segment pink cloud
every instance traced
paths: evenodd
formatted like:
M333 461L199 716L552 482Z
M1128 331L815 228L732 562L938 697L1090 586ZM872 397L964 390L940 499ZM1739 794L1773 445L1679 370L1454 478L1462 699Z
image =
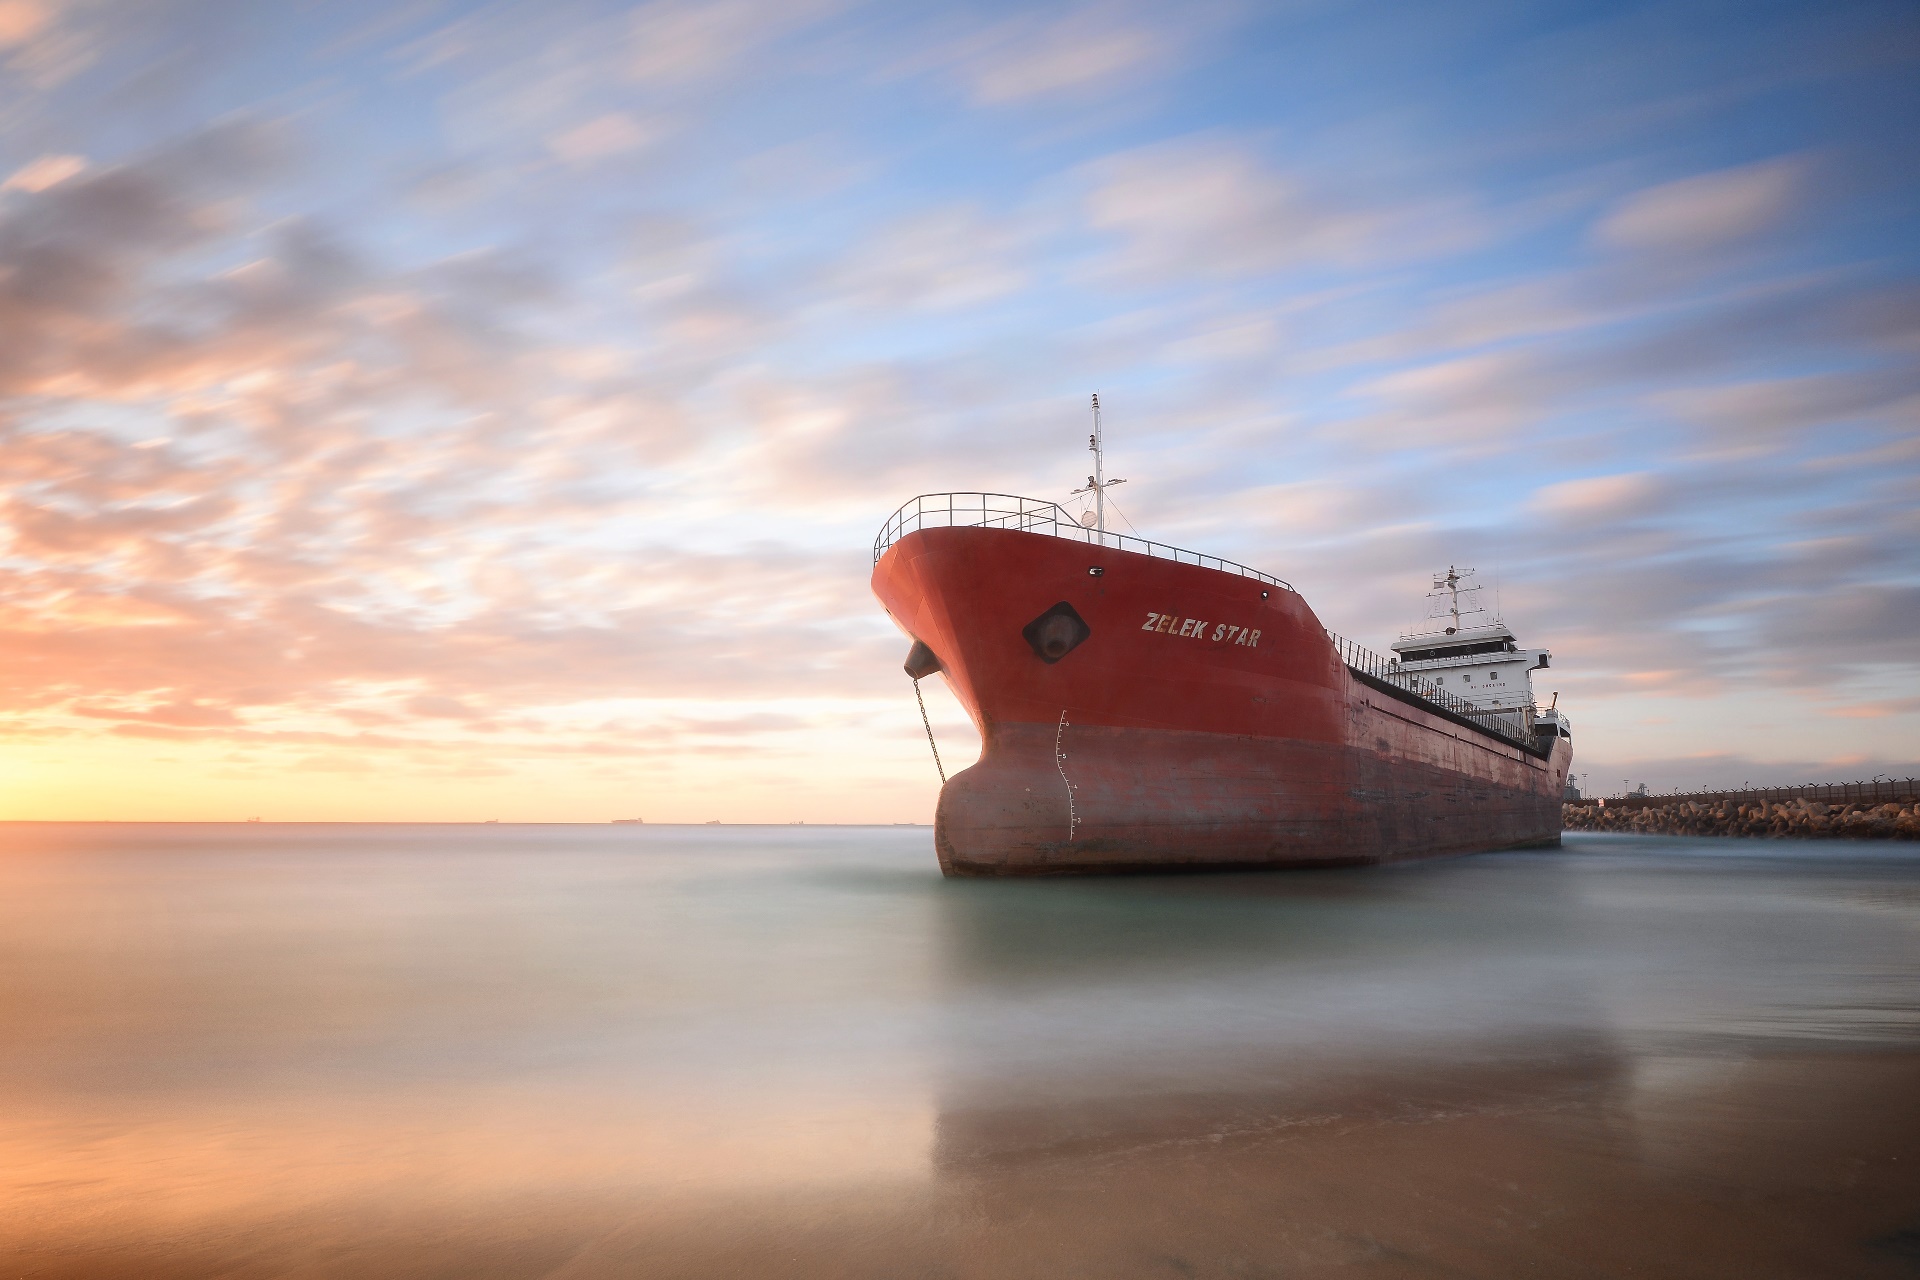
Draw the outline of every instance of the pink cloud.
M1764 162L1711 172L1645 189L1619 202L1594 229L1595 239L1611 247L1650 253L1687 253L1715 249L1750 237L1778 226L1793 210L1803 194L1810 170L1804 157L1785 157Z
M117 707L85 702L76 702L67 709L69 714L91 718L169 726L199 728L240 724L232 709L189 702L174 702L146 708Z
M1833 717L1853 719L1878 719L1920 713L1920 697L1905 697L1860 703L1829 709L1825 714Z

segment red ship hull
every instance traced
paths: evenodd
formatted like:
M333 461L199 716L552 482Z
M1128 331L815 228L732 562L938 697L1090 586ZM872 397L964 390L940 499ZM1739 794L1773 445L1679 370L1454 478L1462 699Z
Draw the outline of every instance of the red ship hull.
M1348 667L1305 601L1291 590L1238 574L1043 534L988 527L941 527L909 532L885 550L874 567L872 588L900 627L929 648L983 737L982 758L944 784L936 816L936 849L947 875L1029 875L1353 864L1557 843L1571 742L1557 734L1524 748ZM1079 621L1054 624L1076 644L1050 662L1033 630L1063 603Z

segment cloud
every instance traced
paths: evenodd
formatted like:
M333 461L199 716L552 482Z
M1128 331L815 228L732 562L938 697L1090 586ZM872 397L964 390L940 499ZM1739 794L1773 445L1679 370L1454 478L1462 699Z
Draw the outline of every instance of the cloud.
M0 216L0 329L8 338L0 352L0 393L111 391L177 365L183 346L173 318L148 317L130 306L144 291L147 271L166 258L213 242L232 211L222 200L273 166L274 130L250 122L215 129L159 152L142 163L102 169L45 187Z
M1559 431L1572 415L1605 403L1625 424L1651 423L1674 413L1710 427L1714 439L1765 450L1794 433L1877 416L1896 424L1907 411L1899 403L1916 384L1915 365L1903 349L1917 317L1908 282L1845 275L1773 279L1702 297L1690 291L1683 306L1670 297L1631 314L1596 309L1583 326L1569 318L1531 335L1517 330L1493 348L1416 364L1406 360L1433 324L1418 316L1404 332L1344 351L1343 361L1399 355L1397 369L1352 383L1347 394L1369 408L1337 429L1374 432L1404 445L1446 451L1486 451L1511 444L1521 432ZM1753 379L1754 371L1788 362L1840 366L1825 374Z
M1384 433L1399 445L1443 449L1463 447L1485 449L1502 444L1518 428L1538 421L1553 398L1568 388L1569 378L1549 361L1527 351L1502 351L1462 357L1397 371L1354 386L1357 396L1384 401L1389 408L1338 428L1344 436L1354 430Z
M195 702L172 702L156 706L139 708L110 706L78 700L68 708L70 714L90 718L188 728L231 727L240 723L231 708L205 705Z
M1504 284L1440 302L1423 325L1413 332L1410 350L1475 347L1519 338L1536 339L1549 335L1587 328L1618 318L1617 309L1598 306L1593 300L1580 297L1579 282L1560 276Z
M0 185L0 190L20 190L35 193L44 191L82 172L86 167L85 158L74 155L44 155L17 170Z
M1347 269L1456 251L1484 234L1479 220L1464 202L1442 199L1389 203L1349 200L1269 167L1246 148L1215 138L1191 138L1120 153L1087 166L1085 209L1089 224L1118 242L1104 265L1119 275L1151 280L1239 276L1303 268L1326 270Z
M1879 719L1897 716L1920 714L1920 697L1884 699L1832 708L1824 713L1829 716L1848 719Z
M1665 486L1659 478L1648 472L1633 472L1561 482L1538 489L1526 504L1531 511L1551 518L1584 523L1619 519L1645 513L1658 507L1663 497Z
M764 712L725 719L683 719L678 726L686 732L706 736L732 737L770 733L794 732L814 728L818 722L791 715Z
M1594 779L1584 785L1592 796L1621 795L1628 786L1646 782L1654 791L1684 791L1796 786L1814 782L1866 781L1873 777L1904 778L1920 775L1920 757L1899 754L1810 756L1801 746L1773 758L1750 751L1710 751L1692 755L1625 754L1614 752L1586 759L1575 755L1574 774Z
M1593 239L1607 247L1641 253L1665 255L1696 253L1722 248L1776 228L1797 208L1803 198L1811 167L1804 157L1789 156L1686 178L1646 189L1620 201L1594 226Z
M1816 607L1805 607L1812 602L1792 601L1770 610L1763 623L1763 640L1783 656L1805 659L1827 655L1828 663L1855 666L1876 663L1910 664L1913 638L1920 630L1920 587L1906 582L1864 582L1844 585L1821 593Z
M419 695L408 699L403 704L406 710L417 717L458 720L471 720L479 713L459 699L440 695Z
M658 128L643 124L627 112L610 112L566 131L551 140L547 146L557 157L570 164L581 165L645 147L659 136Z
M1712 440L1748 450L1778 448L1804 432L1828 430L1844 423L1874 423L1908 431L1920 426L1920 365L1905 367L1873 367L1836 372L1750 380L1677 390L1656 396L1654 402L1675 416L1698 425Z
M114 723L118 736L283 742L364 720L442 722L437 732L479 733L509 717L619 697L719 697L856 691L885 625L862 601L861 551L825 558L786 550L708 551L649 541L677 524L673 508L651 512L616 480L657 459L651 445L686 430L676 399L700 384L648 369L643 354L564 345L530 330L543 309L563 305L539 265L498 252L463 253L399 271L304 220L247 220L245 203L271 176L239 141L203 140L47 188L0 213L0 311L12 339L0 361L0 390L50 406L122 405L131 425L59 411L0 421L10 485L4 510L9 562L0 575L0 707Z
M712 77L756 51L803 26L829 16L843 6L835 0L653 0L634 9L630 17L625 67L628 75L639 81L673 83Z
M51 7L36 0L0 0L0 49L12 48L30 41L47 27L52 17Z
M413 73L456 77L440 104L447 128L470 161L498 164L506 157L548 156L576 169L613 156L655 150L684 123L712 113L715 102L740 94L762 95L793 70L792 58L805 35L842 11L843 0L653 0L630 8L581 5L559 9L540 0L511 0L467 11L409 45Z
M965 486L1059 495L1081 476L1086 392L1105 393L1125 508L1145 532L1287 572L1342 632L1384 639L1434 565L1503 562L1507 607L1581 700L1635 724L1648 697L1803 688L1850 707L1912 676L1905 585L1920 579L1915 401L1920 309L1908 239L1911 140L1856 103L1897 71L1786 55L1777 23L1662 42L1685 15L1567 28L1527 65L1575 86L1576 114L1489 112L1454 72L1519 57L1487 23L1433 23L1396 42L1352 15L1107 4L996 10L662 0L633 7L520 1L402 15L378 30L307 5L237 28L192 0L147 18L70 5L21 26L0 108L14 146L0 221L0 721L9 733L132 753L153 744L477 773L531 759L614 771L621 760L744 759L839 731L852 774L893 760L849 720L885 699L906 746L921 732L897 669L902 646L864 588L872 528L899 496ZM1785 85L1848 122L1783 130ZM1696 177L1633 193L1618 180L1693 155ZM247 97L267 83L293 123L262 122ZM64 89L20 61L95 68ZM1763 38L1779 58L1755 78L1744 61ZM1257 39L1211 37L1242 18Z
M993 221L975 207L957 206L928 210L863 237L861 244L828 273L821 290L836 301L886 310L928 309L941 310L974 305L1019 291L1028 283L1028 276L1018 259L1030 236L1016 225Z
M1099 88L1166 63L1175 43L1172 33L1133 23L1114 13L1098 9L1086 9L1050 22L1029 18L1002 24L968 43L972 46L961 59L962 73L970 84L973 101L985 105L998 105L1041 96Z
M364 755L351 755L334 753L309 756L284 766L288 771L297 773L305 772L364 774L373 772L378 766Z

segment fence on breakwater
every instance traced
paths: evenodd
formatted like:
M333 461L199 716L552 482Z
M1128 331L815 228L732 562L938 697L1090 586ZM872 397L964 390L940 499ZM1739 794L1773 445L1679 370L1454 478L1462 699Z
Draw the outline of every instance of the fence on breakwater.
M1920 801L1920 779L1875 778L1870 781L1773 787L1725 789L1663 794L1635 794L1601 800L1590 797L1571 803L1582 806L1605 805L1608 809L1661 807L1684 802L1715 804L1730 801L1740 805L1786 803L1802 800L1830 805L1895 803L1909 806Z
M1664 796L1648 795L1570 802L1563 806L1563 826L1568 830L1633 832L1651 834L1920 840L1920 779L1881 779L1860 782L1703 792Z

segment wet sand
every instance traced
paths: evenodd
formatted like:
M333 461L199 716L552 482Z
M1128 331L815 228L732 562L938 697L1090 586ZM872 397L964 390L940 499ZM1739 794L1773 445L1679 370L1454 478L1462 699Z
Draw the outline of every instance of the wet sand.
M157 1215L115 1201L142 1193L138 1167L102 1172L121 1189L9 1179L11 1274L53 1277L186 1277L1051 1276L1910 1276L1920 1270L1920 1061L1912 1055L1843 1053L1676 1061L1650 1089L1577 1058L1562 1066L1511 1066L1372 1079L1343 1093L1131 1098L1035 1112L960 1111L941 1117L940 1158L930 1176L756 1189L665 1185L630 1194L397 1185L373 1168L365 1195L338 1186L278 1211L272 1203L177 1205ZM278 1151L270 1162L309 1160L317 1152ZM465 1151L466 1160L511 1159L511 1152Z
M0 1274L54 1277L1175 1276L1912 1276L1920 1273L1920 860L1704 854L1686 843L1591 837L1558 854L1500 855L1403 871L1055 886L948 886L919 865L914 833L808 833L756 848L743 836L494 835L448 851L403 832L383 844L349 832L235 848L183 839L46 840L44 828L0 859L0 1011L13 1031L0 1053Z

